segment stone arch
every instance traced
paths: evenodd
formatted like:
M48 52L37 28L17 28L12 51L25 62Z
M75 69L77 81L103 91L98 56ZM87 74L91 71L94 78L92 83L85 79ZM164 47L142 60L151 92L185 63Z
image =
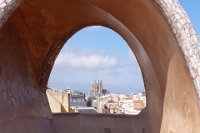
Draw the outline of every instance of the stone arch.
M135 54L140 64L145 82L148 106L145 111L140 114L137 118L133 118L133 120L137 119L137 128L134 132L149 131L150 133L159 132L197 132L199 120L199 108L196 94L199 93L199 60L197 47L199 46L197 37L187 16L176 0L172 1L157 0L141 1L118 1L118 4L114 1L95 1L89 0L85 1L79 0L73 1L67 0L52 1L26 0L15 10L7 21L2 21L1 24L5 23L1 29L1 41L10 44L6 50L10 49L16 44L8 41L10 36L14 39L19 40L18 43L23 45L18 48L29 60L24 59L20 56L21 62L26 61L22 65L26 66L27 71L31 71L33 76L34 86L31 90L30 95L33 96L34 101L39 99L43 94L37 90L45 91L49 74L55 59L65 41L78 30L86 26L98 24L106 26L118 32L128 43ZM43 108L39 107L40 110L47 110L42 112L36 113L27 113L26 116L37 116L51 119L51 116L47 115L48 107ZM18 56L7 59L12 62L14 58L20 58ZM17 113L10 119L19 118ZM36 108L31 102L26 105ZM21 108L16 108L15 112L21 110ZM39 97L34 97L36 91ZM189 125L183 128L185 122ZM25 87L30 86L28 81ZM5 14L11 10L5 10ZM25 82L27 79L21 78ZM24 97L24 102L28 99ZM14 89L20 89L18 86ZM6 118L4 122L8 121ZM18 70L20 67L16 67ZM44 95L44 101L46 99Z

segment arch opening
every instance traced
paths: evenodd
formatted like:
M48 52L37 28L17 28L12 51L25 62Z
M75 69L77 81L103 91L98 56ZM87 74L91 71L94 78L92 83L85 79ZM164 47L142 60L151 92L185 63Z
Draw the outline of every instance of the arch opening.
M179 5L177 1L168 1L164 2L161 0L152 1L124 0L117 3L113 0L108 1L76 0L43 1L35 0L25 0L19 7L4 24L0 31L0 37L2 41L0 46L1 64L1 74L5 82L0 82L1 86L3 86L4 96L2 97L5 102L1 102L3 107L0 111L2 118L1 123L11 125L10 121L21 126L13 126L27 131L27 127L23 128L25 121L29 121L33 126L38 126L41 132L54 132L49 128L45 128L38 123L46 124L47 127L53 127L51 121L51 117L45 95L41 91L45 92L48 79L54 60L66 39L70 37L74 32L85 26L98 24L102 24L115 30L127 41L137 58L142 70L146 89L148 106L145 111L140 114L136 117L127 117L130 121L128 127L136 126L128 131L137 132L149 131L150 133L163 132L198 132L199 114L199 107L195 89L199 90L199 74L195 75L189 73L188 68L193 72L197 71L198 66L192 65L198 62L196 55L197 38L187 16ZM121 126L109 125L115 127L113 132L120 132L122 123L117 123ZM105 120L117 120L110 117L107 119L97 119L103 121L105 127L109 124ZM96 129L82 127L83 131L88 132L88 131L96 132ZM84 126L90 127L90 124L94 122L91 116L89 124L83 122ZM16 104L10 96L14 93L15 100L20 102ZM104 132L110 132L110 128L104 128ZM176 17L170 16L172 10ZM12 131L5 126L5 131ZM187 33L188 27L192 35ZM186 49L188 46L192 46L190 50ZM86 118L86 116L77 116L80 118ZM36 121L31 121L33 116ZM13 103L14 108L10 108ZM54 117L54 121L59 120ZM185 20L182 24L181 19ZM11 76L7 79L8 75L13 75ZM174 10L176 6L178 10ZM188 126L185 126L186 121ZM185 59L188 59L186 63ZM27 119L21 119L22 117Z
M83 108L87 110L86 106L92 106L88 108L89 109L93 108L98 113L129 114L136 115L140 113L146 106L146 96L145 89L141 72L140 67L132 51L124 39L120 35L109 28L102 26L89 26L91 27L86 27L77 32L65 43L56 60L49 79L48 86L52 89L57 89L64 90L63 94L66 92L70 93L70 101L66 110L56 109L56 107L52 107L56 103L49 103L53 113L72 112L78 111ZM56 102L52 100L53 95L56 91L47 90L47 97L52 99L48 102ZM57 106L58 109L62 107ZM57 95L53 98L56 99ZM69 107L72 110L68 110Z

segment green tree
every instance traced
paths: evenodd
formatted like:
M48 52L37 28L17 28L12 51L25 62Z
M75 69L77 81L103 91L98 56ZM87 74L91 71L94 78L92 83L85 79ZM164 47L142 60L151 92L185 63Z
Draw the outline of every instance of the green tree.
M87 107L92 107L92 100L89 98L87 102Z

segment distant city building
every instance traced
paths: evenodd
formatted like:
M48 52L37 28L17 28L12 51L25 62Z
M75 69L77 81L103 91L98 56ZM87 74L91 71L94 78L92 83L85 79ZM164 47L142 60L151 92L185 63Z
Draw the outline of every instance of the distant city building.
M145 92L141 92L137 94L133 94L133 96L132 94L133 100L138 101L142 101L143 103L143 108L146 107L146 93Z
M110 94L110 91L106 89L103 89L102 92L103 95L107 95Z
M122 94L115 94L103 95L98 98L94 100L96 104L97 110L100 113L106 113L123 114L130 114L135 115L140 113L143 108L145 108L146 104L146 98L145 93L140 93L132 95Z
M51 88L48 88L46 92L48 100L52 113L57 113L74 112L79 112L76 110L81 109L86 109L90 110L93 108L87 108L86 106L87 104L85 98L85 94L81 93L83 92L74 91L70 89L68 89L64 91Z
M51 88L48 88L46 92L50 108L51 108L52 113L61 113L70 112L72 111L70 107L70 94L64 91L59 90Z
M76 112L84 114L97 114L98 113L96 109L93 107L72 107L72 109Z
M103 87L102 80L94 80L94 81L91 87L90 96L92 97L97 96L101 96L103 93Z
M63 91L50 88L46 91L50 107L53 113L75 112L84 113L99 113L126 114L130 114L135 115L139 114L142 110L142 109L146 107L146 97L145 92L140 93L136 94L112 94L100 95L100 93L95 93L93 94L98 94L98 96L94 96L94 95L87 100L91 100L91 104L90 107L86 107L87 103L85 98L85 94L81 92L77 91L73 91L72 89L68 89L64 91ZM94 83L98 83L102 84L102 82L97 82ZM99 89L94 90L99 92Z
M77 106L86 107L87 105L87 103L85 98L85 94L81 92L72 90L73 89L71 89L64 90L70 94L70 105L73 107L79 107Z

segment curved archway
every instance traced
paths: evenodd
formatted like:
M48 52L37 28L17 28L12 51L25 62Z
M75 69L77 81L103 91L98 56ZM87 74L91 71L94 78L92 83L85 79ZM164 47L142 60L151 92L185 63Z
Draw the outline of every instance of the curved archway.
M111 28L118 32L128 43L135 54L140 64L145 82L148 102L148 106L145 112L141 114L137 120L133 119L138 127L134 132L140 132L143 130L154 133L157 132L192 132L198 132L199 112L198 100L196 94L199 90L199 71L195 73L199 68L192 63L196 63L200 60L190 55L197 55L192 51L199 46L197 44L198 39L189 21L179 5L177 1L139 1L135 0L131 1L119 1L116 5L114 0L108 1L95 1L89 0L85 1L79 0L73 1L67 0L52 1L26 0L15 11L1 29L2 50L1 53L5 61L5 66L12 70L22 70L14 75L21 78L20 82L25 83L20 87L15 87L14 90L18 89L22 93L24 92L23 87L31 88L29 93L37 101L24 103L25 109L35 110L35 113L17 113L6 118L3 122L9 121L7 119L19 118L19 116L39 116L45 118L52 118L45 112L49 111L47 106L43 107L39 106L40 113L36 110L35 104L41 100L42 94L39 89L45 91L50 71L56 57L66 40L78 30L86 26L98 24L106 26ZM17 48L19 55L9 55L8 53L15 48L17 43L21 47ZM14 108L14 112L23 112L21 107ZM15 42L11 41L10 38L19 41ZM12 60L16 58L20 60L17 62ZM23 101L27 101L28 97L24 97ZM185 120L189 126L185 127ZM195 74L190 75L188 68L191 72ZM19 62L25 68L21 68ZM8 84L17 85L14 82ZM188 35L188 30L192 33ZM3 67L3 72L7 70ZM177 17L172 15L176 13ZM9 78L4 80L8 82ZM18 78L13 81L19 81ZM15 98L18 99L21 94ZM185 62L184 55L187 60ZM5 113L3 109L2 115ZM24 77L29 77L29 80ZM31 74L33 78L30 78ZM7 90L12 92L13 90Z
M82 106L85 107L87 102L83 101L85 96L86 100L90 99L100 101L93 105L97 110L98 113L106 112L107 113L124 114L128 114L137 115L142 109L146 107L146 97L144 84L142 75L139 64L134 54L126 42L119 34L112 30L106 27L102 26L90 26L82 29L75 33L64 45L62 49L56 59L48 82L48 87L52 90L58 90L66 92L71 92L70 101L70 107L74 108ZM111 112L107 109L103 108L104 105L108 105L107 103L111 97L117 104L115 108L116 112ZM50 106L52 110L52 113L57 113L60 106L56 108L53 107L54 103L58 96L55 94L54 102L50 100ZM101 89L95 88L101 81ZM47 96L51 93L47 91ZM50 95L53 97L53 94Z

